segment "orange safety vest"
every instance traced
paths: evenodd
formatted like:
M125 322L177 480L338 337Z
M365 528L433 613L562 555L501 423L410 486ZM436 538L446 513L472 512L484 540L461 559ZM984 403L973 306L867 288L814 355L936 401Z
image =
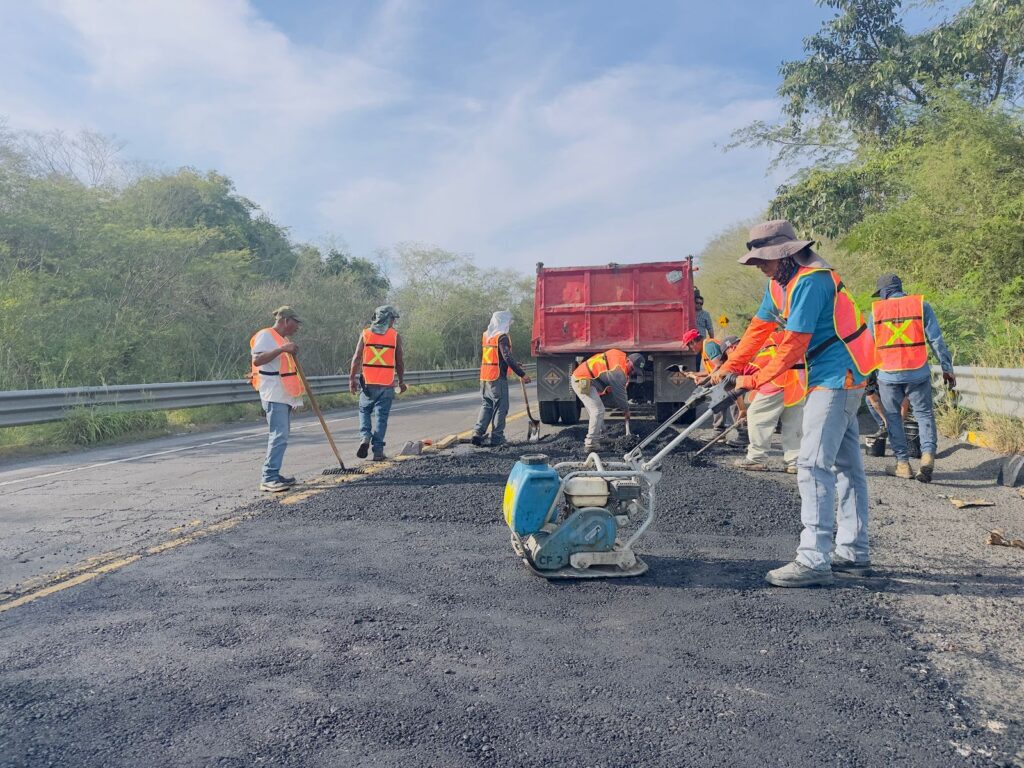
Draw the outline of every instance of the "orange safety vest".
M280 376L285 391L288 395L297 397L303 394L303 385L297 374L294 360L290 354L286 353L279 356L280 364L280 372L260 371L255 364L251 363L251 382L254 389L259 389L261 375L270 376ZM252 336L250 340L250 350L254 347L257 336L264 331L268 331L272 336L279 347L283 345L288 341L277 332L273 327L263 329Z
M866 376L879 367L879 360L872 335L863 319L859 309L835 270L802 266L784 288L772 279L769 283L769 291L780 320L784 324L790 313L790 300L799 281L808 275L822 271L829 272L835 287L835 294L832 313L835 336L808 351L804 361L805 367L809 367L816 356L838 340L845 346L857 370L861 375Z
M777 376L771 383L783 391L784 406L789 407L801 403L807 395L807 382L806 369L803 363L797 363L794 367ZM755 356L750 364L759 370L765 368L777 354L777 347L782 342L783 331L776 331L771 334L763 347Z
M480 381L484 382L491 381L496 381L500 375L498 343L501 333L488 337L485 330L482 336L482 355L480 371Z
M632 367L625 353L617 349L611 349L606 352L594 355L579 365L573 372L572 376L576 379L594 379L606 372L617 368L623 370L628 377L632 371ZM610 390L610 385L597 393L603 396Z
M631 371L631 366L625 353L617 349L611 349L606 352L596 354L579 365L573 372L573 377L577 379L594 379L606 372L617 368L622 370L628 375Z
M889 372L919 369L927 363L928 354L924 326L923 295L909 295L873 302L872 309L874 324L875 343L881 362L882 370Z
M708 353L708 343L714 343L718 344L721 350L721 342L712 337L707 337L702 343L702 352L701 361L707 373L711 373L716 369Z
M362 373L364 381L367 385L389 386L393 385L395 379L396 349L398 337L397 331L393 328L388 328L384 334L376 334L369 328L365 328L362 333L363 344L362 365Z

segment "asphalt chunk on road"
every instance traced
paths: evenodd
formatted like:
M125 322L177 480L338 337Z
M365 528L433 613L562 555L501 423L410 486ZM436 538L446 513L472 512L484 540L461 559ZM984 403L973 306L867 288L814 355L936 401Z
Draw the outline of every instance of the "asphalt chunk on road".
M0 766L70 765L365 766L792 766L927 766L1008 764L1012 737L985 732L971 723L955 690L921 672L922 656L910 648L899 621L879 609L867 583L845 579L832 589L777 590L763 583L764 571L791 558L799 529L795 482L691 464L679 453L665 462L655 526L638 548L651 566L648 575L632 579L555 583L535 577L513 556L499 510L505 478L520 453L543 452L555 459L583 456L581 426L532 444L480 450L468 446L406 462L287 506L268 500L254 506L260 514L229 531L6 613L0 620ZM965 757L952 742L973 745Z

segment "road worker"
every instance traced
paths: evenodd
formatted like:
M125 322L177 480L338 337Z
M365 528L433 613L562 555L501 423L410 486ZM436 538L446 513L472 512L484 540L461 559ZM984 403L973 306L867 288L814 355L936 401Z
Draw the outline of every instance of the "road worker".
M474 446L482 446L489 424L491 429L489 445L499 446L506 442L504 432L509 405L508 372L509 368L528 385L532 380L512 355L512 348L509 332L513 317L510 311L497 311L492 314L490 322L482 337L482 353L480 373L482 404L471 441Z
M922 482L930 482L933 474L937 438L928 355L929 345L938 359L945 382L953 388L956 384L951 358L934 311L921 294L907 295L898 274L888 273L878 277L874 296L880 298L872 304L871 324L880 361L878 376L878 389L885 415L890 446L896 458L895 468L887 469L888 473L902 479L915 478L910 462L901 406L906 398L920 429L921 461L916 478Z
M350 364L349 383L350 393L359 392L360 444L356 452L358 458L366 458L371 447L373 461L382 461L386 459L384 451L389 415L395 394L395 386L401 394L408 388L403 380L404 366L401 338L393 326L400 315L392 305L383 305L376 308L372 323L361 332Z
M802 432L803 402L807 394L806 371L802 368L791 368L749 394L750 404L746 410L748 441L746 457L735 461L735 467L751 471L768 471L771 440L776 427L781 422L781 429L784 469L789 474L797 474L796 460L799 454ZM762 348L743 372L753 374L762 369L774 359L783 335L782 331L776 330L770 335Z
M730 335L724 337L721 341L713 337L706 338L702 341L701 352L701 363L704 371L707 375L717 369L729 359L729 355L735 348L739 341L738 337ZM712 426L715 430L722 430L730 426L737 420L739 415L738 407L734 406L714 414ZM735 433L731 433L726 439L727 444L737 448L743 443Z
M696 317L695 321L696 329L702 338L710 338L714 335L711 314L704 309L704 300L699 291L695 287L695 301Z
M605 447L604 439L605 397L612 406L622 410L625 417L629 418L629 404L627 394L627 385L634 370L644 370L645 357L639 353L627 354L617 349L610 349L605 352L594 355L583 362L572 372L571 386L587 410L589 422L584 448L589 452Z
M261 474L259 490L273 493L285 491L295 483L295 478L284 476L281 471L289 436L292 409L301 406L303 389L301 381L297 374L295 359L299 349L289 338L299 330L301 322L295 310L287 305L274 310L275 325L260 330L250 338L251 362L250 377L253 387L259 391L262 407L265 412L269 430L267 451Z
M766 573L766 581L780 587L798 587L832 584L834 571L863 576L870 572L867 483L859 443L858 413L866 377L879 366L873 338L851 296L834 270L811 248L813 241L798 239L790 223L781 219L758 224L750 230L747 252L739 263L757 266L769 280L761 305L728 361L707 377L715 383L743 371L779 326L783 332L772 359L754 375L737 375L736 389L754 391L801 363L806 366L808 393L804 403L803 432L797 463L803 530L794 562ZM833 541L836 513L837 482L839 499L838 528Z

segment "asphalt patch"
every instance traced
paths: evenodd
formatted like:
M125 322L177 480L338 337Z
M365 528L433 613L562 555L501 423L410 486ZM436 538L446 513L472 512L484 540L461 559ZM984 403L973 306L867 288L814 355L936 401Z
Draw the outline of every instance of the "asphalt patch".
M655 526L639 547L651 570L641 578L558 584L535 577L513 556L499 510L505 478L520 453L546 452L554 461L582 457L582 427L534 444L442 453L403 463L288 506L261 501L261 515L227 532L5 614L0 634L0 765L449 766L766 766L816 765L861 766L991 765L1010 749L969 722L955 693L932 674L898 622L878 610L865 583L846 579L833 589L779 590L764 585L763 572L791 558L799 526L793 478L765 478L711 466L695 468L681 452L666 459ZM958 756L952 740L994 753Z

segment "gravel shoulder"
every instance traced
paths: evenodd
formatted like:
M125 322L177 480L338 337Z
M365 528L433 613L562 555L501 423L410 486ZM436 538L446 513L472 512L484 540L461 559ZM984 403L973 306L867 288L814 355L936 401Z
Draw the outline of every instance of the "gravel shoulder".
M832 589L779 591L763 584L763 572L791 557L799 528L794 479L780 474L744 474L722 466L734 453L694 468L680 455L669 458L660 488L659 517L641 549L651 571L641 578L561 584L535 578L512 554L498 510L506 475L523 446L478 451L465 447L405 463L286 507L267 500L250 508L259 515L230 530L0 616L0 766L63 765L531 766L536 765L748 766L814 764L853 766L1013 765L1021 723L1005 716L1002 730L987 727L994 705L974 697L971 680L944 672L924 640L933 599L949 597L935 580L903 587L908 572L951 574L891 549L908 548L905 535L887 532L910 505L893 490L871 524L876 562L891 573L881 579L842 580ZM581 426L547 438L541 448L554 457L580 455ZM969 590L1008 589L1017 576L1007 571L998 583ZM940 492L937 485L902 489L908 494Z

